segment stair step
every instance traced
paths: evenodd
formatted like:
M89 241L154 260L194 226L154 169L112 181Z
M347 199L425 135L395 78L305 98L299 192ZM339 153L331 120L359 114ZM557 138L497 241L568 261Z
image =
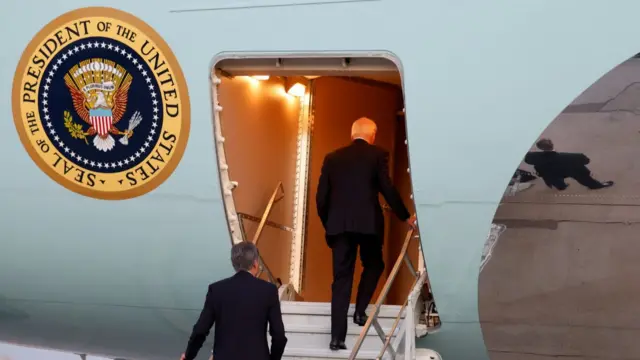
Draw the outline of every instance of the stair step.
M351 318L355 309L355 305L351 305L348 312L347 335L345 342L348 350L333 351L329 349L329 343L331 339L331 307L330 303L288 301L281 301L281 306L288 342L283 359L292 360L348 359L348 358L363 328L353 323ZM369 330L356 359L369 360L375 359L383 344L373 326ZM379 311L378 322L385 333L389 333L402 306L392 305L383 305ZM394 340L400 328L400 323L393 335ZM373 314L371 304L367 310L367 314Z
M333 351L327 348L325 349L287 348L282 359L291 360L312 360L335 359L348 359L351 353L351 350L343 350ZM360 350L356 357L359 360L374 360L378 354L379 351L370 351Z
M314 349L301 349L293 348L285 352L283 359L286 360L313 360L336 359L348 359L351 352L350 350L343 350L337 351ZM441 354L429 349L419 348L415 350L415 360L442 360ZM371 360L376 359L379 351L367 351L361 350L355 358L359 360ZM383 359L388 360L389 358L388 353L385 353ZM402 354L397 357L402 359Z
M307 349L328 349L331 339L331 335L328 333L316 334L318 333L295 333L287 332L288 344L295 348L299 348L303 347ZM365 337L364 341L361 347L361 351L379 351L383 344L383 342L377 335ZM352 349L360 334L348 334L345 340L345 343L348 349ZM269 337L269 344L271 340Z
M287 333L301 333L324 334L331 334L331 327L329 322L325 322L325 324L319 325L295 324L285 324L285 328ZM348 335L354 335L358 336L364 328L352 323L348 325L347 332ZM391 331L392 323L391 321L388 326L381 324L383 331L388 334ZM373 326L371 326L366 336L377 336L377 332ZM399 331L400 325L395 328L394 335Z
M297 314L289 314L283 313L283 321L288 332L291 327L304 326L322 328L329 328L331 323L330 315L319 315ZM378 318L378 323L384 328L391 328L396 318ZM349 316L348 321L348 327L360 329L361 327L353 323L352 319Z
M282 301L281 304L281 310L283 314L319 315L328 316L331 314L331 307L330 303L310 302ZM380 310L378 318L395 318L401 310L401 306L397 305L383 305ZM348 316L352 317L355 310L355 305L351 304L348 311ZM366 311L367 314L371 314L373 310L373 305L370 305Z
M309 326L289 326L285 325L286 331L286 335L288 339L288 347L297 348L302 348L312 350L320 350L327 349L331 339L330 326L323 326L319 327ZM382 347L383 343L373 327L369 329L361 348L362 351L377 351ZM348 326L347 335L345 342L346 346L350 349L354 346L360 334L362 327L356 326ZM393 335L392 342L400 331L397 327ZM389 328L382 328L386 335L392 330ZM270 344L270 336L268 336L268 341Z

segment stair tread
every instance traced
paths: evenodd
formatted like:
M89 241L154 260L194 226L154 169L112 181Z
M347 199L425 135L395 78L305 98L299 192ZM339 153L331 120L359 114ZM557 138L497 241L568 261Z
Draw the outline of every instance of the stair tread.
M288 347L294 348L302 348L312 350L323 350L328 348L331 338L330 332L317 333L313 332L294 332L287 330L286 335L288 339ZM374 330L369 332L367 336L363 340L361 351L378 351L382 346L384 342L377 334ZM360 332L348 333L344 341L350 350L355 344L359 338ZM393 335L392 339L397 339L397 332Z
M330 326L331 322L331 318L329 314L325 315L294 314L283 314L283 320L286 326L298 326L296 325L310 326L325 327ZM395 322L395 318L387 317L378 317L378 323L384 328L391 328ZM348 318L348 326L358 327ZM399 321L403 322L404 318Z
M331 312L331 307L330 303L310 302L281 301L281 310L284 315L306 315L325 316L329 316ZM380 309L378 317L383 318L394 318L399 314L402 307L398 305L383 305ZM355 305L351 304L348 311L348 317L352 316L355 310ZM371 314L373 310L373 305L369 305L366 311L367 314Z
M331 330L331 326L329 322L325 325L315 325L297 324L285 325L285 329L287 333L309 333L326 334L330 334ZM347 328L347 335L359 335L364 327L359 326L355 324L349 324ZM368 336L377 335L377 334L373 326L368 330ZM381 326L385 333L389 333L392 326ZM400 326L397 326L394 333L397 333Z
M330 302L324 302L304 301L284 300L280 301L283 303L290 303L301 304L307 306L328 305L330 305ZM385 304L381 305L384 307L394 307L401 308L401 305ZM348 305L352 308L355 307L355 303L350 303L350 305ZM370 304L371 307L374 304Z
M325 358L344 359L348 359L351 353L351 349L334 351L327 348L326 349L308 348L287 348L285 351L284 356L291 357L291 356L302 357L318 357ZM379 351L364 350L360 350L357 355L356 359L376 359Z
M294 301L285 300L281 301L281 305L294 305L300 307L320 307L318 306L326 307L330 307L330 302L318 302L298 301ZM386 305L388 304L382 305L383 310L385 308L389 309L393 308L394 309L400 310L402 306L400 305ZM355 304L349 304L349 310L355 309ZM370 308L374 305L370 303L369 308Z
M290 340L284 355L285 359L297 360L348 359L351 353L351 349L364 327L355 324L350 320L355 309L355 305L351 304L348 313L347 337L346 341L348 350L331 351L328 347L331 331L331 304L322 302L281 301L281 309L285 324L286 333ZM382 343L372 325L367 334L363 347L358 354L357 359L364 360L376 359ZM385 333L389 333L402 307L398 305L382 305L378 317L382 328ZM367 314L372 314L373 304L367 308ZM399 332L400 325L395 329L394 336ZM402 314L401 322L404 318L406 311Z

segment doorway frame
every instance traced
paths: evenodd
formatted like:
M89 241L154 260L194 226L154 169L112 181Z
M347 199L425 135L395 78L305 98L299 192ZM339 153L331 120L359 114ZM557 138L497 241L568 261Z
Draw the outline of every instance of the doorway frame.
M242 242L242 227L233 197L233 191L239 184L230 179L226 159L220 114L223 110L218 101L218 86L222 81L216 73L216 69L219 63L225 60L247 60L251 59L273 61L273 70L278 70L281 59L341 59L342 66L334 68L323 67L320 71L345 74L359 70L350 70L347 59L356 58L365 58L384 59L393 63L395 70L400 74L402 86L404 92L404 70L400 58L392 52L384 50L374 51L345 51L307 52L220 52L211 59L209 72L212 116L215 153L222 201L230 238L232 245ZM296 159L296 186L294 200L294 235L292 239L289 266L289 282L297 293L301 293L304 276L305 242L306 232L305 226L308 212L308 185L309 167L311 152L311 138L313 130L312 89L313 81L310 80L306 95L300 98L301 108L298 124L298 139ZM297 68L292 67L286 70L293 72L310 71L308 65ZM264 73L266 69L247 68L246 71L260 71ZM369 69L369 71L384 71L379 69Z
M311 149L311 141L313 133L313 97L314 93L313 89L314 83L311 79L304 97L300 98L300 112L298 126L298 132L296 156L296 185L294 204L294 235L292 240L289 267L290 271L289 276L289 281L298 295L302 292L304 274L304 260L306 232L306 222L308 214L308 179L310 167Z

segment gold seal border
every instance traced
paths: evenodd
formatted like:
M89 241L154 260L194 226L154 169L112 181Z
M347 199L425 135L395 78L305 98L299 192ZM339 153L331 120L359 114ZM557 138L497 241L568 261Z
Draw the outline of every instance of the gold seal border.
M23 52L17 66L12 86L12 109L14 121L21 143L31 158L42 171L59 184L67 189L79 194L96 199L107 200L123 200L138 197L154 190L170 177L180 163L186 149L190 133L191 116L190 109L190 99L186 81L179 63L171 49L161 36L147 23L133 15L118 9L107 7L86 7L67 12L57 17L42 28L31 40ZM155 43L172 68L180 93L179 100L182 107L181 130L176 144L175 153L170 160L161 170L159 174L140 186L130 189L119 191L106 191L92 190L72 182L54 170L39 156L37 149L33 147L26 132L20 106L23 74L32 56L37 50L42 40L51 35L54 30L65 24L86 17L103 17L112 18L132 25L136 27Z

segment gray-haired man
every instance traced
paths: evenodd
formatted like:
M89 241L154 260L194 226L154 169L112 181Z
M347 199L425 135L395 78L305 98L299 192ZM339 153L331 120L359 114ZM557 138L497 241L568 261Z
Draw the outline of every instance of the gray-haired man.
M214 360L281 360L287 341L280 306L278 291L274 285L257 278L258 266L258 251L254 243L244 242L232 246L231 259L236 275L209 285L204 306L199 318L194 327L185 352L180 360L193 360L202 346L212 327L215 323L213 354ZM269 351L266 332L268 322L271 339L271 351Z

